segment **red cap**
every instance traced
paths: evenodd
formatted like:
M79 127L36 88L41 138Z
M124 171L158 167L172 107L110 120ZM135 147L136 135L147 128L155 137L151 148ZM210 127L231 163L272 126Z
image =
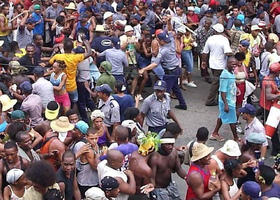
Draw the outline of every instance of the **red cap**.
M278 62L271 64L270 69L271 72L275 73L280 71L280 63Z
M164 31L161 29L157 29L155 32L155 34L156 36Z

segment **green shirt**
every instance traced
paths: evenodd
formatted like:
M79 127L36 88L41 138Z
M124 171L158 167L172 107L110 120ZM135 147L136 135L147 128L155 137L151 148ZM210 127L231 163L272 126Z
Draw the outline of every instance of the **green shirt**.
M114 92L114 90L116 82L115 77L112 75L106 73L102 73L100 77L98 78L97 82L97 86L99 86L103 84L108 84Z

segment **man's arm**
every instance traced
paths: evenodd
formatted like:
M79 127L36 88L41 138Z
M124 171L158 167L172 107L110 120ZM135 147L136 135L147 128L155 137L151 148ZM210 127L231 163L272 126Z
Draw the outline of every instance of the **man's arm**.
M24 11L24 16L20 23L19 28L21 31L25 26L26 20L27 20L29 15L28 11Z
M74 176L73 186L74 194L74 199L77 200L81 200L81 195L78 185L76 176Z
M176 172L178 175L179 176L183 179L185 179L186 175L187 175L186 171L182 168L179 157L178 156L177 150L174 149L174 150L176 154Z
M121 193L123 193L131 195L135 194L136 190L136 184L134 176L132 172L133 171L127 170L126 169L125 173L128 177L129 182L127 183L123 181L124 180L118 177L115 177L116 179L119 183L119 188Z
M229 109L226 97L226 92L221 92L222 101L224 102L224 110L225 112L229 112Z
M172 110L169 110L168 114L171 119L178 124L178 126L182 129L180 124Z
M50 144L49 153L53 152L53 151L57 152L58 156L58 159L61 163L62 159L62 156L65 151L65 146L62 142L57 139L55 140Z
M87 40L83 40L84 44L86 48L86 52L84 54L85 59L91 56L92 54L92 52L89 41Z

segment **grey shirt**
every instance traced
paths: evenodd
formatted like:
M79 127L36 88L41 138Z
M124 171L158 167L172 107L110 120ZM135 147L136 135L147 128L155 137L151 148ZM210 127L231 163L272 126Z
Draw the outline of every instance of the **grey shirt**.
M84 60L78 64L78 71L77 78L77 82L85 82L89 80L90 80L91 76L90 78L90 63L92 59L91 57L89 58Z
M46 14L46 18L49 19L56 19L59 15L60 12L64 10L64 7L60 5L57 6L57 8L54 8L52 5L48 7L45 12ZM52 24L51 22L50 24Z
M170 106L171 100L168 93L166 93L164 98L163 101L159 101L156 96L155 94L152 94L145 99L141 107L141 113L145 114L146 116L146 122L147 126L153 127L164 126L167 122L167 117L168 113L170 110Z
M277 15L274 22L274 25L277 33L280 33L280 15Z
M123 75L123 71L124 67L128 67L128 62L126 54L121 50L120 49L112 48L113 49L108 49L99 54L98 56L105 56L106 60L106 61L110 62L112 66L112 71L110 72L114 75Z
M169 34L169 36L171 40L170 42L160 47L159 52L157 56L154 61L157 65L161 64L164 70L165 69L170 70L175 69L178 65L179 67L179 60L176 55L176 50L175 45L174 38L172 34Z
M261 68L260 73L262 76L266 76L269 75L269 58L271 54L270 52L266 52L266 51L262 53L261 56Z
M104 120L104 124L108 127L110 127L115 123L119 123L120 121L120 108L118 103L111 95L106 102L105 102L100 99L99 102L98 108L103 112L105 116Z
M16 39L18 43L20 49L21 48L25 48L27 45L28 44L32 43L33 39L33 30L29 31L24 25L24 27L20 27L19 25L17 32Z

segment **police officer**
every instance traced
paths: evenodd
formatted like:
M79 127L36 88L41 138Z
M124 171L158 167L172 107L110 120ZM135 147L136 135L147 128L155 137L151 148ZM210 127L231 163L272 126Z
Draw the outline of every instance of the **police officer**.
M158 133L163 129L165 129L168 121L167 118L168 116L173 120L179 125L179 123L176 118L173 112L171 111L170 106L171 100L169 95L166 91L167 85L165 81L160 80L155 83L154 87L154 93L147 97L143 102L141 109L141 124L143 125L144 118L146 117L146 122L149 131Z
M98 108L105 114L104 123L108 129L110 134L112 135L113 131L116 126L120 124L120 110L118 102L111 96L112 90L108 84L103 84L101 85L96 87L96 91L99 98L99 103Z
M160 47L159 52L153 63L152 63L146 67L139 70L139 74L141 75L142 74L146 71L151 70L160 64L161 64L165 72L165 74L163 80L166 82L167 86L167 92L170 93L173 91L179 101L179 105L176 105L175 108L180 109L186 110L187 108L186 104L181 92L180 88L178 84L178 79L181 73L181 71L179 67L179 60L176 56L174 37L173 37L172 33L168 33L164 31L164 32L158 34L157 37L159 41Z

